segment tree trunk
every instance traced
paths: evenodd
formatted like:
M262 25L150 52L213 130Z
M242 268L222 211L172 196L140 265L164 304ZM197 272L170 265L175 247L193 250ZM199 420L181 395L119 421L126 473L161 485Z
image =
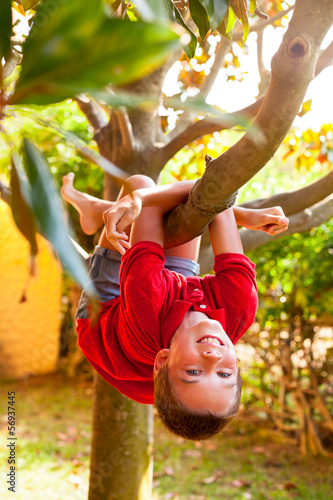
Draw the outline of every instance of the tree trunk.
M147 500L151 499L152 471L152 463L151 456L153 441L153 423L152 406L139 404L124 396L95 373L93 413L93 433L89 493L89 500Z
M99 375L95 374L94 383L93 427L89 500L147 500L151 499L153 462L151 455L153 439L153 414L151 405L143 405L128 398L109 385ZM147 151L153 148L158 130L159 120L157 112L139 110L134 110L128 115L126 111L113 113L107 126L96 127L95 137L101 154L131 175L141 173L153 177L152 173L153 165L146 158ZM163 68L130 86L132 93L148 95L160 94L168 63ZM104 186L104 198L115 200L119 189L106 174Z

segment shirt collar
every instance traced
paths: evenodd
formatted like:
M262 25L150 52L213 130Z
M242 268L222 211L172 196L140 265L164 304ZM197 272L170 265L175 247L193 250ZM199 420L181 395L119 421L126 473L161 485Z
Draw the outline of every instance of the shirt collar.
M218 309L212 310L206 305L205 309L200 308L200 304L187 301L180 300L176 300L173 304L168 314L163 322L161 326L161 336L163 348L169 348L170 343L173 336L175 332L178 328L183 320L186 314L191 307L196 311L205 313L209 318L219 321L225 331L225 309Z

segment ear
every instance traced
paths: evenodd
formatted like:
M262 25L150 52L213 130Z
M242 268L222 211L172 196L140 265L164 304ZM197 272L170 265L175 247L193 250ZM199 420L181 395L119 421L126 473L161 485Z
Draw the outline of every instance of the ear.
M157 353L154 364L154 373L155 375L158 371L168 360L170 352L170 349L162 349Z

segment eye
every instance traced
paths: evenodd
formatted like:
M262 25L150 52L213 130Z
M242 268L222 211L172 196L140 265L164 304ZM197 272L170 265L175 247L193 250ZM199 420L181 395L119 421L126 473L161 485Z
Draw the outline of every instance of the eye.
M199 375L201 373L200 370L186 370L186 373L193 376Z
M231 373L219 372L218 371L218 376L222 378L228 378L232 375Z

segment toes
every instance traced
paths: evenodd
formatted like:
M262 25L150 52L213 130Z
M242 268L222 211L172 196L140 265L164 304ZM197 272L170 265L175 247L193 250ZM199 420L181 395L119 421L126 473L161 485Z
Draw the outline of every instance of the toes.
M69 173L63 177L63 183L66 184L72 184L74 179L74 174L75 173L71 172Z

